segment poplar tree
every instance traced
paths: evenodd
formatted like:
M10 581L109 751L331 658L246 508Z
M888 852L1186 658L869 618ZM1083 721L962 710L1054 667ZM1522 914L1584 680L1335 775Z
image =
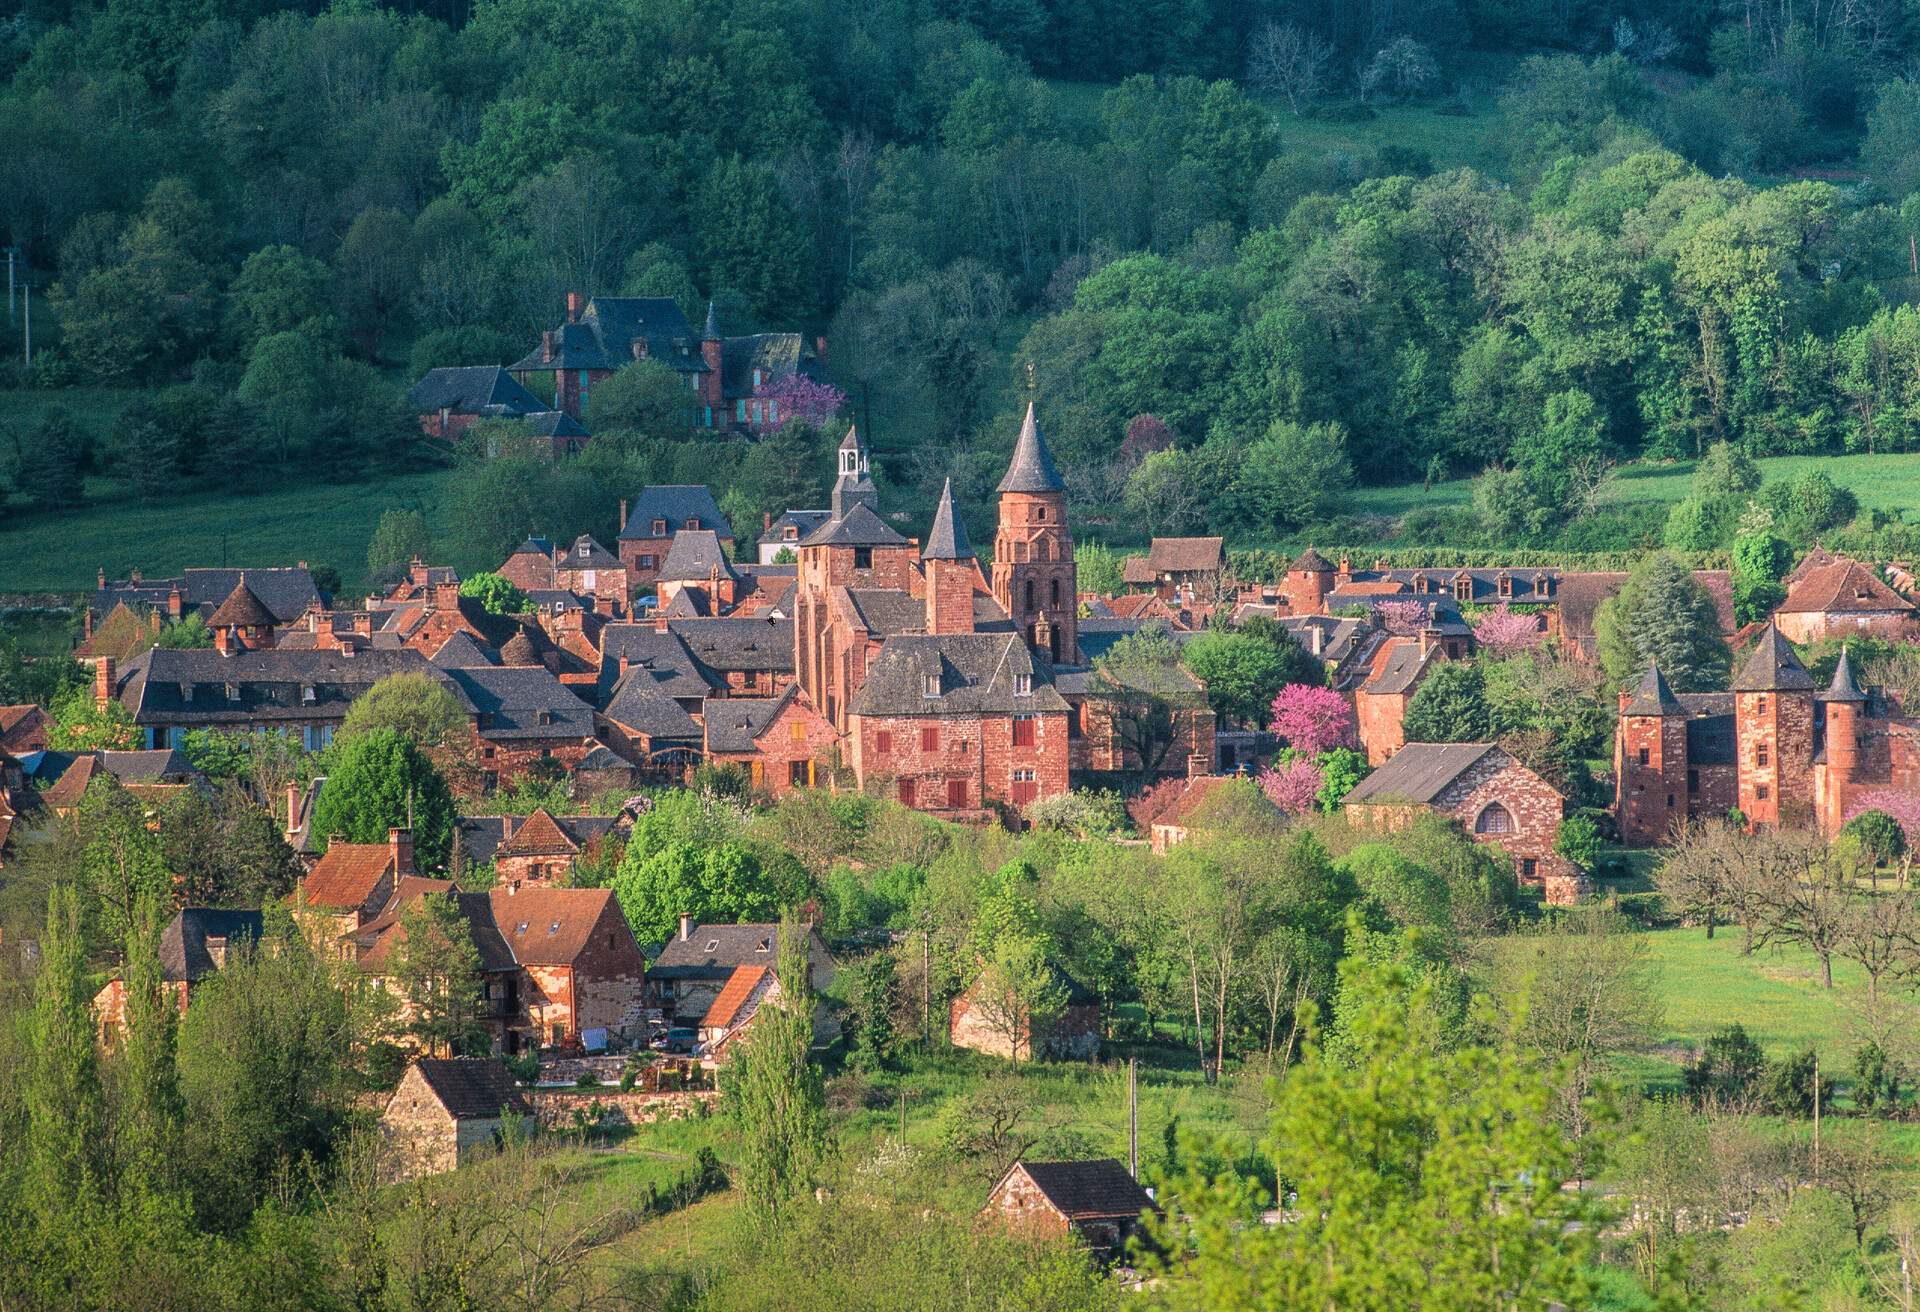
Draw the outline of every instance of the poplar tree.
M817 999L811 983L809 955L810 927L787 915L779 926L776 969L778 988L760 1007L731 1065L729 1099L741 1141L741 1162L737 1176L754 1222L767 1229L781 1228L787 1204L810 1188L826 1155L827 1137L822 1079L809 1059Z
M77 1243L101 1195L97 1153L103 1125L102 1097L84 952L82 900L70 886L56 886L49 900L46 927L40 943L41 965L35 980L25 1097L26 1107L27 1208L50 1245Z
M181 1111L176 1068L177 1010L174 993L167 987L159 956L162 902L151 894L141 896L126 942L123 975L125 991L124 1031L116 1057L115 1145L122 1198L138 1193L163 1194L171 1177Z

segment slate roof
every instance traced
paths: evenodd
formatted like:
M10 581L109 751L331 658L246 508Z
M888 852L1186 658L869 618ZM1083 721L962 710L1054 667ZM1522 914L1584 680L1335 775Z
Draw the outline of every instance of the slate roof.
M171 588L179 586L185 606L209 616L231 594L244 575L247 586L279 623L289 623L322 601L308 568L189 568L176 577L111 582L94 593L88 605L97 617L106 615L120 602L132 607L165 610Z
M1656 663L1650 663L1632 698L1623 710L1622 714L1634 716L1652 716L1661 717L1685 714L1685 709L1676 698Z
M675 699L696 700L709 696L725 681L712 679L703 671L684 641L675 632L658 630L650 623L609 623L600 631L601 657L599 686L602 698L612 698L621 679L620 661L628 661L628 676L637 675L630 688L635 691L650 689Z
M1220 537L1155 537L1151 542L1148 557L1149 568L1156 573L1184 573L1217 571L1225 566L1224 538Z
M496 665L500 662L498 658L480 645L471 635L463 631L457 631L448 638L432 656L432 663L443 669Z
M1051 668L1035 662L1028 647L1016 634L902 635L887 639L848 709L854 714L870 716L931 716L980 713L1015 714L1066 711L1067 704L1053 684ZM1023 674L1031 679L1031 693L1015 695L1014 676ZM925 696L927 678L937 678L937 695Z
M731 525L720 510L707 485L650 485L642 490L631 506L627 521L616 540L657 539L652 527L655 520L665 520L667 535L677 534L689 526L712 531L721 538L731 542L733 535Z
M829 519L801 542L800 546L901 546L908 540L884 523L865 502L855 502L844 516Z
M1432 661L1442 658L1438 647L1431 648L1423 655L1417 638L1393 638L1393 646L1384 662L1362 686L1362 691L1371 694L1388 695L1406 692L1414 686Z
M771 671L785 674L793 671L795 655L792 621L759 616L669 621L669 632L680 638L698 663L711 671Z
M755 740L765 732L782 710L797 694L797 687L791 686L779 696L772 698L711 698L704 704L703 712L706 751L740 754L753 752Z
M504 1114L531 1115L531 1105L502 1061L496 1058L421 1058L416 1060L415 1067L438 1101L454 1119L496 1119Z
M543 667L463 667L444 672L459 686L480 717L479 733L489 739L515 739L590 738L593 734L592 709Z
M811 359L804 337L796 332L776 332L724 338L722 346L722 394L729 399L747 397L781 379L808 372ZM754 375L756 368L761 375L757 387Z
M228 596L206 621L210 627L272 628L277 619L248 587L244 571L240 580Z
M647 342L647 359L657 360L683 373L707 373L699 342L676 301L670 298L634 297L595 297L589 300L577 322L563 323L554 329L554 358L542 360L543 343L508 368L515 374L563 369L616 370L635 361L634 341Z
M1287 572L1326 573L1334 572L1334 566L1310 545L1287 566Z
M711 618L711 611L704 590L690 587L677 591L665 607L655 613L671 619Z
M1913 612L1917 607L1897 593L1866 566L1855 560L1835 560L1806 570L1792 586L1775 613L1810 613L1827 614L1869 612Z
M1358 618L1313 616L1281 617L1275 621L1285 633L1311 655L1312 647L1308 629L1319 628L1322 634L1319 660L1335 664L1344 660L1367 634L1376 631L1366 622Z
M922 559L966 560L975 558L975 554L969 543L964 523L958 514L950 477L945 482L928 539L922 553Z
M1038 424L1034 404L1030 402L1024 417L1010 464L996 490L1001 493L1052 493L1064 491L1064 482L1052 458Z
M431 368L410 390L407 397L409 409L415 413L424 414L446 410L456 414L492 416L522 416L545 410L546 404L499 366Z
M1688 716L1686 724L1688 762L1690 766L1731 765L1737 760L1736 721L1733 708L1734 699L1731 693L1707 693L1703 694L1679 694L1678 699Z
M702 739L701 726L647 669L635 667L617 682L603 713L605 718L658 744L667 743L697 745ZM700 686L702 697L709 688L703 681Z
M171 982L194 982L214 972L218 967L208 947L208 939L226 939L231 952L242 938L258 943L263 933L262 911L185 907L162 930L158 953L164 978Z
M1753 651L1743 663L1732 687L1735 692L1813 690L1813 681L1790 644L1770 621L1763 631Z
M742 924L704 924L693 926L689 935L683 940L676 930L647 969L649 976L663 978L726 979L738 966L758 964L772 966L777 965L779 923L746 923ZM800 927L811 936L813 925L807 924Z
M715 574L724 579L738 579L721 546L719 536L711 530L695 530L683 529L673 536L671 545L660 567L658 582L705 582Z
M1828 689L1818 695L1817 700L1825 702L1864 702L1868 700L1856 679L1848 650L1844 646Z
M1079 1161L1017 1161L1006 1173L1023 1172L1054 1208L1070 1220L1133 1219L1145 1212L1158 1211L1157 1205L1119 1161L1108 1158Z
M762 544L797 546L800 540L809 536L832 517L832 511L821 509L788 509L775 518L757 540ZM785 535L788 528L795 529L795 536L790 538Z
M590 436L590 431L571 415L562 410L540 410L518 416L519 420L527 425L535 436L552 439L585 438Z
M1496 745L1487 743L1440 744L1436 743L1408 743L1371 773L1347 795L1347 804L1374 802L1431 802L1466 771L1492 752L1501 751Z
M556 563L558 568L576 570L620 569L621 564L617 556L599 543L591 534L581 534Z
M335 722L343 719L351 702L377 680L393 674L419 672L441 679L470 710L462 692L436 667L417 651L368 649L350 655L339 651L264 649L223 655L212 649L155 649L129 661L119 681L118 697L140 724L229 723L241 718L256 723L289 722ZM229 699L229 687L239 695Z
M1440 592L1458 600L1455 588L1463 579L1469 586L1469 595L1465 600L1472 604L1496 604L1503 600L1518 604L1552 602L1558 597L1561 575L1557 569L1541 567L1462 568L1455 567L1431 567L1420 569L1356 570L1350 576L1357 581L1390 581L1400 584L1417 595L1429 595ZM1499 582L1503 575L1510 579L1511 595L1501 596ZM1428 581L1429 593L1417 593L1418 581L1423 575Z

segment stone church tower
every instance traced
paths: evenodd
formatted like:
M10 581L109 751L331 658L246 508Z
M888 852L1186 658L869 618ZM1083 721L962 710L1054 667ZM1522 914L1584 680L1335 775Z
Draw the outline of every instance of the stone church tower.
M1034 407L1030 402L1008 470L998 486L1000 502L991 581L992 593L1034 650L1057 664L1078 664L1077 627L1077 575L1067 517L1064 484L1037 425Z

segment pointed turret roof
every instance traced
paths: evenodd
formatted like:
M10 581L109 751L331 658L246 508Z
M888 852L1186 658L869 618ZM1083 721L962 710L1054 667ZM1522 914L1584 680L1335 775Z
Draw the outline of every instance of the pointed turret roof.
M1811 691L1814 685L1812 679L1788 642L1773 623L1769 622L1752 654L1746 660L1733 684L1735 692L1779 691Z
M710 299L708 307L705 328L703 334L703 340L721 340L721 336L715 301Z
M1651 663L1623 713L1630 716L1684 716L1686 712L1684 707L1673 694L1670 687L1655 662Z
M997 492L1043 493L1064 491L1064 483L1047 447L1038 425L1034 404L1030 401L1016 444L1012 459L1005 475L998 485Z
M276 621L259 597L247 587L243 573L240 580L210 618L207 624L215 628L237 627L248 628L273 626Z
M1868 699L1856 679L1848 651L1844 646L1828 689L1819 695L1818 700L1825 702L1850 702L1863 703Z
M967 560L975 557L957 509L950 478L945 483L927 543L923 551L923 559Z
M850 426L839 447L840 467L831 495L832 513L837 518L848 516L856 506L862 505L877 513L879 494L870 476L866 446L858 433L857 426ZM852 458L849 470L849 453Z
M1313 547L1309 546L1288 566L1289 572L1328 573L1334 572L1334 566L1316 551Z
M857 424L850 424L847 432L839 446L838 450L861 450L863 443L858 435Z

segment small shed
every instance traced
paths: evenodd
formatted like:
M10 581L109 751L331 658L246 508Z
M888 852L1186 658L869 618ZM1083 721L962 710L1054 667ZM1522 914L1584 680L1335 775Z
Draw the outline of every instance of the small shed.
M1010 1226L1027 1227L1047 1234L1073 1234L1104 1261L1123 1256L1129 1239L1143 1238L1142 1217L1149 1212L1158 1213L1157 1203L1117 1159L1105 1158L1079 1161L1016 1161L992 1189L981 1214Z
M506 1116L531 1117L531 1105L502 1061L491 1058L421 1058L408 1068L389 1100L380 1122L399 1179L454 1170L478 1152L498 1146Z

